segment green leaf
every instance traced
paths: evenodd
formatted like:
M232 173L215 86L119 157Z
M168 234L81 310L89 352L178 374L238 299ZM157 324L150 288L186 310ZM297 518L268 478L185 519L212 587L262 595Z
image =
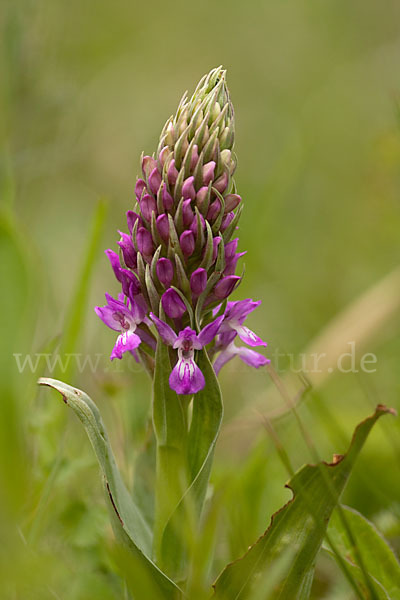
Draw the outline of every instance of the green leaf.
M369 574L377 584L377 588L381 593L380 597L387 598L391 600L400 600L400 565L393 551L374 525L358 512L348 507L343 506L342 510L355 539L365 567ZM335 509L328 528L328 535L352 569L353 576L363 585L364 581L362 572L357 564L356 554L348 538L339 513ZM331 550L327 547L328 551L331 555Z
M223 598L227 600L243 600L249 597L263 573L269 570L278 556L288 548L294 548L296 553L274 598L278 600L303 600L309 598L316 557L326 533L328 522L345 486L357 457L372 427L379 417L392 411L383 406L378 406L374 414L358 425L355 431L347 454L337 458L332 464L323 463L303 466L294 476L287 485L293 492L293 498L279 511L273 516L269 528L241 559L227 566L214 585L214 598Z
M153 421L157 444L156 497L154 534L154 554L159 565L170 572L169 555L164 556L161 549L164 532L167 522L178 504L187 485L187 463L186 459L187 425L184 402L169 386L169 378L171 367L168 348L160 338L157 344L153 390Z
M188 454L189 484L176 507L166 526L162 540L162 552L163 560L168 563L168 571L180 579L185 576L186 562L188 558L186 545L190 544L190 537L196 534L196 528L204 500L210 475L215 447L221 425L223 410L221 391L213 368L205 350L198 352L197 363L205 378L206 383L205 388L196 394L193 399L193 408L191 424L188 439Z
M87 394L62 382L48 378L41 378L38 383L52 388L60 392L65 403L72 408L84 426L96 455L104 478L104 484L108 499L107 503L116 537L128 546L135 558L136 564L140 564L142 569L152 578L163 594L165 598L171 600L180 597L180 590L152 561L150 557L152 544L152 537L150 529L135 503L128 492L117 467L103 422L97 407Z
M193 411L188 443L189 453L189 463L192 485L192 489L195 493L200 510L205 496L212 464L213 456L223 417L223 407L221 390L214 370L211 364L206 351L199 351L197 362L204 375L206 383L205 388L195 395L193 402Z

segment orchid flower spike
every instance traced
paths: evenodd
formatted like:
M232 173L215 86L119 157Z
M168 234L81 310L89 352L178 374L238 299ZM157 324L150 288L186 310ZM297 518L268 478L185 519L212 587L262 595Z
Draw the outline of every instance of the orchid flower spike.
M161 341L174 347L178 353L178 361L170 379L170 385L179 393L195 393L204 386L204 378L194 361L194 353L205 346L204 335L208 325L197 334L191 328L191 314L196 315L196 322L201 325L209 320L210 311L233 294L243 278L236 274L237 263L246 253L238 250L239 239L236 234L243 203L242 197L237 193L233 178L236 167L236 156L234 152L235 125L234 112L226 82L226 71L219 66L203 77L192 95L184 95L174 116L169 119L162 130L157 150L153 155L142 155L141 172L134 189L135 203L126 213L128 233L119 232L119 254L110 249L106 253L123 295L118 301L107 296L108 305L95 311L106 325L120 332L111 356L120 358L128 350L137 358L135 350L141 342L145 342L144 350L150 355L146 361L147 371L154 371L154 349L157 342L148 328L150 312ZM228 308L219 323L221 328L209 353L215 356L218 348L217 368L236 354L255 365L265 364L266 359L231 344L237 335L249 346L265 345L260 338L244 325L245 318L259 303L248 300L228 303ZM160 325L161 312L171 325Z

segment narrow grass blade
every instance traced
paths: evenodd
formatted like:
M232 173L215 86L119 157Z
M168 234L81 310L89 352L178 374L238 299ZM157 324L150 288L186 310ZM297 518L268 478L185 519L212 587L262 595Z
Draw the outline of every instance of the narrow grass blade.
M80 336L83 330L83 324L87 307L87 299L90 287L90 283L95 261L99 254L98 249L102 234L107 213L107 203L101 199L98 203L94 213L88 243L82 268L70 306L67 315L65 323L65 332L62 338L59 352L66 355L71 354L76 351L77 344ZM61 376L65 379L70 380L73 374L74 361L68 361L65 366L62 372L55 373L57 378Z

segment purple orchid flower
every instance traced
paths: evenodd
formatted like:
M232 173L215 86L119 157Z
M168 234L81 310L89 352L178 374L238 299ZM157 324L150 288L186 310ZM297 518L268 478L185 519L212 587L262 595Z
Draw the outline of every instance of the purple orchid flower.
M249 348L236 346L234 340L237 336L249 346L268 346L265 342L251 330L243 324L248 315L260 305L262 301L254 301L251 299L247 299L228 303L224 315L223 321L219 330L215 348L215 352L221 351L214 363L214 368L217 374L225 364L237 355L247 364L256 368L269 363L269 360L259 353ZM214 309L214 315L219 312L220 306Z
M205 385L205 381L203 373L194 361L194 352L203 348L211 342L217 334L221 324L224 320L224 316L220 316L214 321L205 326L198 334L188 326L176 334L170 326L150 312L150 316L154 323L162 340L168 345L171 346L178 351L178 360L170 375L169 380L170 387L178 394L186 395L196 393L203 389Z
M110 356L111 360L115 358L121 359L124 353L128 351L136 357L135 349L139 346L142 340L137 331L137 325L144 321L146 312L144 308L137 302L133 299L127 299L126 305L124 302L125 294L119 294L117 301L108 294L106 294L107 305L103 307L95 307L95 311L99 318L112 330L120 332Z

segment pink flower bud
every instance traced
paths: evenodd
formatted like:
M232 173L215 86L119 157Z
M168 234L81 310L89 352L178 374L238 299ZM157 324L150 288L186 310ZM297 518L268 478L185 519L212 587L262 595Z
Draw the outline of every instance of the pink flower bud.
M190 229L196 237L197 235L197 218L193 218L192 224L190 225ZM200 213L200 220L202 229L204 230L205 226L205 222L204 218Z
M190 164L190 168L192 171L195 167L199 158L198 149L198 147L195 143L193 146Z
M157 168L153 169L149 176L148 180L150 189L153 194L156 195L160 186L161 182L161 176Z
M190 284L191 290L194 296L199 296L203 292L206 287L207 283L207 274L206 270L202 268L197 268L192 274L190 278Z
M208 194L208 187L201 187L197 193L196 198L196 204L200 211L201 209L204 204Z
M238 206L241 201L241 197L237 194L229 194L224 198L225 202L225 213L232 211Z
M208 186L209 182L213 180L214 176L215 167L216 165L215 161L210 161L203 166L203 184L204 186Z
M157 261L156 270L157 276L160 282L166 287L170 286L172 282L174 274L174 271L172 263L169 259L165 258L161 258Z
M143 194L144 189L146 188L146 184L144 180L143 179L139 179L136 181L135 190L135 194L138 201L140 201L141 198Z
M214 289L214 295L219 299L224 299L228 297L232 293L236 286L242 277L231 275L230 276L224 277L217 283Z
M159 155L159 160L162 167L163 167L167 159L171 152L170 148L168 146L164 146L161 151Z
M214 262L215 261L217 257L218 251L218 247L220 243L222 238L219 236L217 236L213 238L213 254L212 258Z
M137 233L136 240L139 252L145 256L150 256L154 250L154 246L151 234L145 227L139 227Z
M123 258L125 263L128 268L135 269L137 268L136 252L133 246L132 238L127 234L120 231L121 238L118 244L122 251Z
M194 214L192 209L191 206L191 201L192 200L188 199L183 202L182 210L184 226L189 228L192 223L194 218Z
M175 166L175 159L172 159L168 168L167 175L168 181L170 185L174 185L176 182L179 173L178 172Z
M230 212L226 214L226 215L223 219L221 224L220 231L223 232L226 230L234 218L235 214L234 212Z
M157 166L157 164L154 158L150 156L144 156L142 160L142 171L145 177L148 178L150 174Z
M214 182L213 187L222 194L224 192L228 184L229 178L228 179L228 174L225 172Z
M161 299L162 305L164 310L168 317L173 318L181 318L186 311L186 307L183 301L177 292L170 287L163 295Z
M173 207L174 205L174 201L172 197L166 188L164 184L162 191L162 199L164 208L166 211L170 211Z
M156 222L156 227L159 234L163 241L167 243L169 239L169 223L167 215L164 213L157 217Z
M193 254L195 246L195 239L192 231L188 230L186 230L181 234L180 239L180 244L183 254L187 257L192 255L190 254Z
M194 178L195 177L191 176L185 180L182 187L182 195L184 199L189 199L189 197L192 201L196 197L196 193L193 183L194 185Z
M152 195L151 197L149 194L145 194L141 200L140 202L140 206L141 212L143 216L147 222L151 222L151 218L152 212L156 212L157 209L155 200Z
M126 213L128 228L130 233L132 234L132 231L137 220L139 221L139 225L143 225L143 223L142 219L138 214L131 210L130 210Z
M207 215L207 220L212 221L214 221L217 217L221 209L221 203L219 199L217 197L217 199L213 201L208 210Z

